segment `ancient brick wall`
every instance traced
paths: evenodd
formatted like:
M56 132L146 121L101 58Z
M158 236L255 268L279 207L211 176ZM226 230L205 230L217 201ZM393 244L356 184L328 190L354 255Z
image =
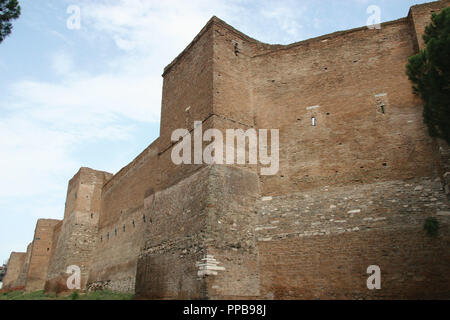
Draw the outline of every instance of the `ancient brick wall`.
M203 297L271 297L302 297L299 292L292 294L277 279L272 282L266 275L277 274L277 268L272 268L269 258L274 237L267 230L280 231L282 239L276 239L279 252L288 251L293 260L297 259L289 241L282 238L292 232L309 236L328 245L341 235L345 246L351 245L352 237L345 238L347 232L371 232L370 222L377 226L388 220L392 227L374 231L374 239L381 232L399 232L400 252L408 252L407 239L421 228L426 217L440 214L443 236L427 248L431 256L440 255L446 243L446 204L438 177L439 164L433 140L429 137L422 121L422 101L412 93L411 84L405 75L407 58L417 51L415 30L407 18L383 24L381 30L358 29L341 32L286 46L274 46L262 44L240 33L215 17L211 20L213 31L213 127L222 130L229 128L280 128L281 170L276 177L259 177L262 196L277 196L307 191L316 192L316 201L321 201L322 188L335 189L352 196L353 188L364 190L370 199L364 206L366 212L384 212L387 216L362 216L347 227L347 216L334 219L320 229L311 231L309 225L320 226L319 221L293 222L286 218L291 212L275 220L275 225L261 226L264 220L250 220L249 211L264 212L249 197L243 206L238 205L239 196L226 189L230 178L209 183L207 188L216 205L204 209L208 217L227 216L233 211L235 222L229 231L222 229L220 222L207 219L204 227L212 244L202 247L206 256L196 264L212 273L205 283L194 285L201 290L197 295L186 289L186 281L192 277L194 259L187 263L190 267L167 269L166 265L177 266L181 263L173 256L169 259L166 250L184 258L182 247L161 246L154 233L147 232L146 248L138 263L137 292L142 296L156 298ZM412 258L420 273L426 272L429 265L421 256L427 256L426 251L417 251ZM412 286L401 291L394 285L385 295L393 297L414 296ZM389 244L379 242L371 257L380 257L380 252L389 248ZM428 284L447 283L446 277L435 276L425 280ZM331 291L321 291L319 283L312 290L316 296L331 297ZM239 240L258 232L259 244ZM341 294L351 296L355 286L348 281ZM398 260L398 264L384 265L401 273L400 268L409 269ZM163 235L173 234L163 225L154 231ZM399 192L386 204L385 196L391 192L390 187ZM300 269L280 275L288 281L293 273L301 274ZM217 178L216 170L209 170L209 182ZM283 198L284 203L277 203L282 208L292 205L289 199ZM314 214L330 209L317 204ZM259 268L254 267L256 252L260 252ZM365 246L355 238L355 251ZM419 191L425 189L425 194L418 195L408 185ZM249 188L244 181L240 181L242 190ZM354 218L354 213L349 210L344 213ZM413 220L412 232L406 226ZM354 253L349 252L347 258L352 261ZM423 180L427 187L415 185ZM446 259L437 269L448 265ZM192 121L187 111L185 121ZM229 242L228 235L235 237L233 242ZM247 232L238 232L245 225ZM316 273L324 279L326 273ZM283 262L276 260L282 270ZM177 59L169 68L176 67ZM391 206L396 201L402 205ZM201 254L196 250L194 258ZM273 290L279 284L280 291ZM359 273L355 279L362 279ZM340 267L333 264L329 268Z
M422 120L422 101L414 95L405 73L406 60L419 49L421 36L432 12L450 4L447 0L413 7L407 18L382 24L380 30L358 28L284 46L263 44L241 33L214 16L193 41L164 71L160 137L115 176L84 168L69 182L64 221L40 220L21 274L27 274L27 290L40 290L47 278L48 289L58 288L67 266L72 264L82 267L82 286L92 290L103 289L136 293L141 298L167 299L274 298L409 298L448 297L450 279L445 271L449 264L449 206L444 189L450 178L448 146L429 137ZM175 165L171 159L173 130L181 128L192 130L194 121L202 121L203 129L280 129L280 170L276 176L260 176L259 165ZM368 265L381 266L383 291L368 292L366 285ZM441 223L439 237L430 238L423 229L424 219L435 216Z
M8 289L16 287L18 287L18 279L26 258L26 253L24 253L12 252L10 256L7 268L7 271L3 279L3 285L2 289Z
M27 279L28 271L29 264L31 259L31 253L32 243L30 243L27 247L27 249L24 264L23 264L19 274L18 278L16 282L16 286L19 287L25 287Z
M80 170L69 183L67 195L65 217L62 223L55 226L53 233L53 253L48 270L47 279L48 283L46 287L46 291L53 291L57 290L58 278L65 278L65 273L68 267L74 265L79 267L81 271L81 287L83 290L86 286L93 250L95 250L98 231L98 224L100 213L101 195L101 191L104 185L112 176L111 174L86 168L81 168Z
M48 269L50 260L53 253L52 251L53 245L53 236L54 228L61 220L47 219L39 219L36 226L32 244L30 260L27 273L27 279L25 288L27 292L42 290L44 289Z
M374 232L373 251L366 256L382 261L388 270L411 275L407 261L399 259L389 265L380 253L392 247L390 243L377 241L378 235L386 233L401 245L393 247L401 256L410 255L417 272L415 276L416 286L402 286L398 282L383 293L385 297L421 297L417 288L424 284L435 291L423 293L422 297L442 294L448 287L448 279L441 272L448 264L447 255L438 266L435 260L427 261L427 257L440 257L447 243L447 226L448 206L438 176L439 167L433 141L428 135L421 118L422 102L412 92L410 83L404 73L408 57L416 52L416 34L407 18L383 24L381 30L358 29L342 32L287 46L262 46L216 20L214 38L214 94L215 128L239 127L280 128L281 140L281 171L277 177L261 178L262 195L277 195L309 190L316 192L314 201L324 201L320 194L332 188L338 189L339 197L347 191L350 199L355 196L363 199L353 188L364 191L364 200L371 199L363 205L366 213L382 213L388 216L360 216L351 225L347 225L361 209L348 210L335 219L309 221L303 214L295 223L288 219L290 200L285 198L277 203L284 215L267 225L254 227L260 234L259 253L262 257L259 262L262 296L293 297L304 297L300 283L297 292L289 293L288 286L283 287L281 277L289 282L293 274L301 275L301 270L293 267L293 261L304 258L302 250L290 248L291 242L282 240L294 234L311 237L327 246L337 241L342 233L343 247L354 245L356 252L342 252L341 257L354 261L358 250L363 250L365 244L357 239L364 236L347 236L346 232ZM245 290L239 289L238 281L224 281L219 271L206 289L209 297L245 296ZM309 287L315 297L337 297L332 286L325 287L319 280L314 286L310 280L327 279L334 283L340 281L317 270L316 277L310 277ZM426 239L422 230L425 217L440 216L442 227L442 238L435 240ZM348 282L341 287L341 297L357 297L363 283L350 283L363 279L360 274L353 274L340 282ZM286 274L271 266L271 255L289 251L289 262L283 270L283 259L275 261ZM223 271L218 265L221 259L214 257L214 245L209 248L205 264ZM410 240L414 247L423 241L425 248L415 252L409 249L408 238L419 231L423 236ZM217 200L226 202L222 186L218 182ZM274 242L270 230L279 232L275 250L269 248ZM327 219L319 212L330 209L316 205L314 215ZM220 243L228 232L210 237ZM243 80L237 92L233 86L242 79L234 79L237 73ZM276 276L273 284L267 275L272 273ZM307 267L314 271L318 264L311 264ZM251 211L252 205L250 201L244 208ZM400 282L409 280L396 274ZM333 262L329 268L340 269ZM425 275L439 269L439 274ZM313 117L316 121L314 127L311 122ZM390 188L396 188L394 196ZM391 193L392 199L384 199Z

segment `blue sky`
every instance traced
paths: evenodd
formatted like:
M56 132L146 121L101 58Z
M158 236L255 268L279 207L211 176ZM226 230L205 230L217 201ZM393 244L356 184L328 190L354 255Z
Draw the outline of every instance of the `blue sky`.
M364 26L369 16L366 11L369 5L378 5L381 10L381 22L406 17L410 6L425 1L403 0L230 0L225 1L199 0L19 0L22 7L22 16L14 24L13 33L0 46L0 263L8 258L11 251L24 251L32 238L37 218L63 218L67 181L83 166L115 173L135 157L159 135L159 123L163 68L184 49L212 16L216 15L244 33L263 42L286 44L337 31ZM81 29L67 28L68 8L71 4L81 8Z

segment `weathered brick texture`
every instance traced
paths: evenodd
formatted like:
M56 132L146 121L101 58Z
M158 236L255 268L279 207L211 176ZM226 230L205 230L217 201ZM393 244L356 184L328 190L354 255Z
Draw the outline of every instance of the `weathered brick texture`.
M20 283L18 281L23 264L24 265L26 257L26 253L12 252L9 259L7 271L3 279L3 285L2 289L9 289L17 287L20 287Z
M53 236L55 226L59 224L61 220L47 219L40 219L37 223L32 244L30 261L28 267L26 284L25 288L27 292L31 292L41 290L43 290L45 285L50 259L52 254L53 242L54 237Z
M81 288L85 290L92 257L92 253L96 246L101 199L101 191L106 181L110 179L112 175L108 173L85 168L81 168L80 170L69 183L66 204L65 216L63 221L55 227L54 232L52 255L47 275L47 280L46 291L58 291L58 283L67 277L66 271L69 266L76 265L81 269Z
M32 243L30 243L27 247L27 249L25 259L22 266L16 282L15 285L17 287L25 287L27 279L28 272L28 268L31 258L31 253Z

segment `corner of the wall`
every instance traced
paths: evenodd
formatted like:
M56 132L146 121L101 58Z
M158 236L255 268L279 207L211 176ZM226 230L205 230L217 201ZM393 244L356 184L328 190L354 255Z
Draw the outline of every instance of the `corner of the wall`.
M219 20L217 17L213 16L205 25L202 29L196 36L182 52L170 63L165 67L162 75L163 79L173 68L175 66L179 63L188 52L190 52L194 45L206 34L207 34L213 24L218 22Z

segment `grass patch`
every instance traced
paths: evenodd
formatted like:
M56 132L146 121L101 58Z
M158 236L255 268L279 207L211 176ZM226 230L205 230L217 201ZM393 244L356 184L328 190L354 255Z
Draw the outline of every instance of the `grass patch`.
M0 294L0 300L133 300L135 295L124 293L119 293L108 291L103 291L89 292L84 294L76 291L73 292L69 295L62 296L58 296L55 294L46 294L42 291L27 293L23 291L14 291Z
M12 291L10 292L4 293L0 296L0 300L47 300L51 299L49 295L45 295L43 291L39 291L28 293L23 292L25 291Z

